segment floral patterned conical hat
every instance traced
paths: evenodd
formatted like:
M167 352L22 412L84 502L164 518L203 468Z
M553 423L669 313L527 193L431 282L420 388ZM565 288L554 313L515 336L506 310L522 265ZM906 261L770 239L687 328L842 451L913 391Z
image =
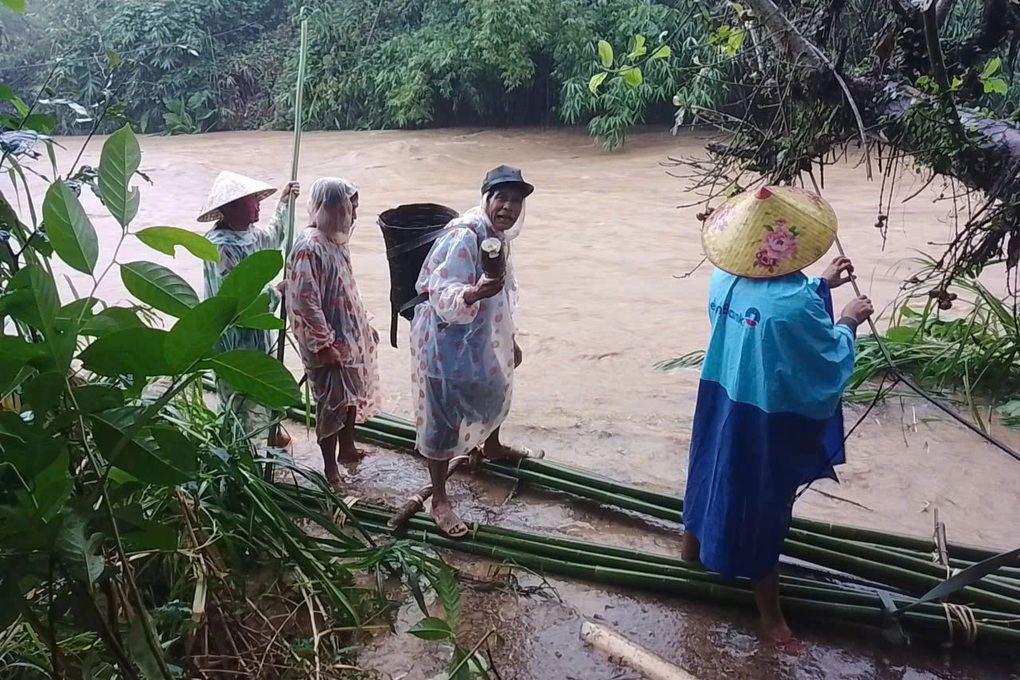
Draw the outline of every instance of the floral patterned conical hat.
M770 186L736 195L712 212L702 228L702 245L707 259L718 268L738 276L753 278L776 278L801 270L822 258L836 239L837 217L831 206L818 195L797 187Z

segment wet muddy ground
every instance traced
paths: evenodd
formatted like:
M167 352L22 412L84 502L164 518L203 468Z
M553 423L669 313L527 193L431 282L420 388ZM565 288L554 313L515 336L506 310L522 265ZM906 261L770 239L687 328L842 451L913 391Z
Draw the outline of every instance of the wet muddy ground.
M579 634L584 620L602 623L701 679L966 680L1020 680L1020 654L998 649L992 654L943 649L924 643L911 649L886 641L879 630L839 625L835 623L792 619L791 624L808 647L801 656L791 656L759 643L754 612L660 595L647 594L515 570L510 580L490 562L443 550L442 557L469 577L462 585L462 620L457 637L469 649L490 634L483 647L503 680L640 680L640 675L583 646ZM611 512L592 503L475 474L459 474L451 489L454 501L475 521L550 534L580 537L651 552L679 555L679 530ZM384 680L429 680L446 668L451 650L446 644L421 641L407 634L380 635L366 643L357 664ZM410 454L369 447L373 454L356 468L348 470L351 492L366 500L397 507L422 485L426 472L422 461ZM319 451L293 423L289 429L298 438L294 451L296 461L321 470ZM400 610L394 621L398 633L405 632L423 616L410 599Z

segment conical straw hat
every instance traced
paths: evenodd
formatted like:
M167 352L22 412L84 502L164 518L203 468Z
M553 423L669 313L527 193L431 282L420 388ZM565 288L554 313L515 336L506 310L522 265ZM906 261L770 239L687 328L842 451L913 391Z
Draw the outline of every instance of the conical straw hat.
M214 222L220 220L223 216L220 209L224 206L238 199L253 195L257 196L261 201L276 192L276 188L263 182L229 171L222 171L214 182L198 220L200 222Z
M830 248L836 238L837 218L831 206L822 198L801 188L772 186L737 195L715 210L704 224L702 231L702 245L707 259L718 268L738 276L753 278L775 278L799 271L819 260Z

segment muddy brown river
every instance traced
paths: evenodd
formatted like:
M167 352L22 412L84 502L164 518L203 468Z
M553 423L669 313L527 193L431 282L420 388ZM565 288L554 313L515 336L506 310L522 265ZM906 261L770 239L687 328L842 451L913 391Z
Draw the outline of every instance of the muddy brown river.
M696 200L684 180L671 177L662 164L669 157L702 155L704 138L647 131L632 135L623 151L607 154L574 130L307 133L304 137L299 178L306 188L320 175L340 175L360 185L361 209L352 249L360 290L384 339L389 325L387 264L376 215L403 202L433 201L464 211L476 203L481 179L488 168L503 163L520 166L538 189L527 205L525 228L514 249L522 296L519 321L525 361L517 377L514 407L506 430L511 439L546 451L549 457L633 483L682 492L698 372L661 373L655 363L704 347L709 327L706 306L708 265L681 279L701 261L696 208L677 208ZM1020 464L922 403L898 400L871 412L851 438L840 484L819 481L795 507L798 515L918 535L931 535L934 508L948 525L949 540L1006 548L1020 546ZM610 601L635 607L630 632L653 647L649 634L681 660L725 654L728 663L705 662L706 677L829 677L868 678L1009 677L1004 667L981 669L981 663L943 659L934 652L904 660L872 649L872 642L844 649L840 638L818 633L817 653L803 663L763 662L752 637L753 619L706 607L641 599L563 583L575 595L574 614ZM887 241L875 227L880 188L856 164L827 168L825 194L839 213L841 238L855 264L861 285L881 309L893 300L910 267L904 261L949 236L951 203L934 201L942 187L927 188L905 205L901 200L921 189L924 181L907 175L895 187ZM172 225L202 231L195 219L217 172L228 168L281 186L289 175L291 135L259 132L142 139L143 169L155 184L143 186L138 226ZM632 545L650 542L672 551L669 536L644 537L640 529L571 507L561 499L545 498L520 509L513 523ZM401 319L401 349L380 348L385 410L406 417L411 410L407 323ZM408 457L380 453L358 473L364 483L409 490L424 481L424 469ZM185 252L171 259L128 240L118 260L149 259L172 267L201 291L201 264ZM90 194L84 202L102 237L101 265L110 259L119 229ZM544 652L555 666L556 627L537 625ZM100 286L100 296L113 301L125 295L115 270ZM611 679L611 666L589 671L575 657L576 677ZM995 434L1020 449L1020 434L992 425ZM69 162L82 140L65 139L61 163ZM85 154L83 162L96 164L102 143L98 139ZM299 446L298 458L321 466L308 446ZM518 677L568 678L566 670ZM848 287L835 292L837 307L852 294ZM676 647L677 636L690 638L692 647ZM1004 283L993 275L992 286L1004 291ZM852 407L848 425L862 411ZM293 352L287 363L298 370Z

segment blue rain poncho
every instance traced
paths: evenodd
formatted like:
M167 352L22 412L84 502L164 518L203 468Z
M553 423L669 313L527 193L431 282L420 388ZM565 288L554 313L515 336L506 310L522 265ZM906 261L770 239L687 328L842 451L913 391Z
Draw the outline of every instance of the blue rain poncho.
M854 368L855 332L847 326L833 323L831 295L826 281L795 273L777 279L760 280L738 277L716 269L711 281L709 309L712 331L700 381L693 428L683 514L684 528L700 540L702 564L726 577L763 578L776 566L790 523L794 498L798 487L824 477L836 478L833 466L844 463L841 396Z
M411 348L418 451L426 458L444 460L466 454L482 444L503 423L509 412L513 393L515 313L518 302L517 282L508 243L520 233L524 217L523 211L514 227L504 232L496 231L486 215L484 202L452 222L434 245L423 267L417 283L418 293L429 293L429 300L416 308L411 330ZM480 242L489 237L499 238L506 249L506 284L499 294L471 305L464 303L464 292L483 277Z

